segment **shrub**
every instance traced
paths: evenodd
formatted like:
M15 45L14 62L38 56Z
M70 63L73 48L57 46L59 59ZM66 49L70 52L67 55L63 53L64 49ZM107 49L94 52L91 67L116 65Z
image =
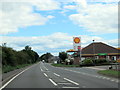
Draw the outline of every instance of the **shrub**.
M80 64L80 65L85 66L89 66L94 65L93 61L91 60L93 59L84 59Z
M107 63L109 62L105 59L97 59L92 61L96 64L102 64Z

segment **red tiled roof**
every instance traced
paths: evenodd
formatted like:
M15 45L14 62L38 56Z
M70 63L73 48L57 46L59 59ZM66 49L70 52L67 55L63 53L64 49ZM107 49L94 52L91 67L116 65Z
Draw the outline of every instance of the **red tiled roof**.
M117 49L113 47L108 45L101 42L94 42L96 43L92 43L86 47L82 49L82 54L92 54L105 53L120 53L120 50Z

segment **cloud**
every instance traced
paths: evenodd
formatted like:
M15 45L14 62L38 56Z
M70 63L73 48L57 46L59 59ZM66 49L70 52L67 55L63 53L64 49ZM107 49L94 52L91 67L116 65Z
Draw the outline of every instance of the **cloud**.
M105 2L109 3L114 2L119 2L119 0L86 0L89 2Z
M81 10L81 8L79 8L77 9L78 13L79 14L73 14L69 16L70 20L71 20L76 24L77 24L81 27L83 27L87 29L87 31L99 34L108 33L117 33L118 31L118 7L117 5L109 4L96 4L92 5L87 5L87 8L83 9L85 10Z
M64 6L64 9L76 9L76 6L74 5L68 5Z
M45 10L43 11L49 10L53 10L60 9L60 3L54 0L34 0L36 1L30 0L33 1L32 4L33 5L35 5L37 10Z
M35 25L42 25L46 24L46 22L50 19L54 18L54 16L50 15L46 16L42 16L40 13L36 13L34 12L34 8L32 7L34 7L38 10L54 10L59 8L59 7L58 3L52 0L46 0L48 1L40 0L34 0L34 2L33 2L26 0L23 2L21 1L17 2L17 1L15 2L9 2L12 1L13 0L8 0L9 1L8 3L7 0L4 0L6 1L1 0L0 3L0 34L6 34L14 32L18 32L19 28L22 28Z
M56 54L62 51L67 51L68 49L72 49L73 47L73 36L69 35L66 33L57 32L47 36L31 37L16 37L4 36L0 38L2 38L2 42L1 40L0 44L5 43L7 43L7 46L10 47L14 48L16 50L20 50L24 49L25 46L28 45L32 47L32 49L36 51L40 54L42 54L48 52L55 54L56 52ZM117 46L117 39L115 40L104 40L103 38L96 36L81 35L77 35L81 37L82 44L81 42L82 47L84 47L91 43L92 43L93 38L96 42L104 42L113 46Z

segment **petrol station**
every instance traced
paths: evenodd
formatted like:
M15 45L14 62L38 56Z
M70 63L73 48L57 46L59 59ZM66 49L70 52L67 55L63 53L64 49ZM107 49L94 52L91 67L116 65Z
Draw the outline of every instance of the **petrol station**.
M73 53L74 60L73 64L75 65L79 65L80 64L81 56L81 38L79 37L73 37L73 49L68 50L65 52L69 53Z

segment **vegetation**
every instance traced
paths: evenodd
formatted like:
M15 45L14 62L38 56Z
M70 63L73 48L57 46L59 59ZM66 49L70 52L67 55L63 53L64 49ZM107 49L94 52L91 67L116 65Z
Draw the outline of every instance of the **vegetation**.
M80 66L90 66L95 64L93 62L92 59L88 59L90 58L83 60L80 64Z
M59 64L50 64L57 67L79 67L79 65L71 65Z
M67 60L67 53L65 52L59 52L59 58L61 59L60 63L64 63L65 61L66 58Z
M90 58L88 58L84 60L79 64L82 66L87 66L100 65L106 65L111 63L105 59L96 59L94 60Z
M116 77L120 76L120 71L112 70L101 70L97 72L100 74L101 74L109 76Z
M7 47L3 45L4 46L0 46L2 49L2 53L0 53L2 57L2 69L3 73L16 69L23 67L30 64L37 63L35 62L39 61L39 56L36 52L31 49L31 47L27 46L24 47L26 48L20 51L13 50L12 48L8 47Z
M48 63L48 59L54 56L50 53L45 53L47 54L44 54L39 58L41 61L44 60L46 60L44 61Z

